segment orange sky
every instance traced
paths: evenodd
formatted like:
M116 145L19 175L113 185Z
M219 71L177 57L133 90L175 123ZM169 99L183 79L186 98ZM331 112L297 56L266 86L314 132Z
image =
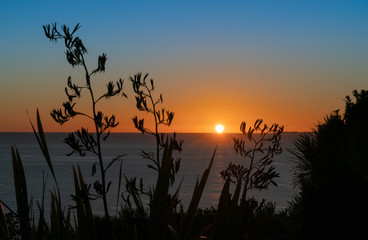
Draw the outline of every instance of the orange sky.
M81 126L88 126L88 121L81 117L72 120L61 127L52 120L49 114L54 107L59 108L66 99L64 89L68 76L72 76L74 82L83 83L83 72L78 68L72 68L65 60L63 42L51 43L44 36L41 25L55 22L73 25L80 22L82 26L79 33L88 50L87 61L90 69L94 68L99 54L106 53L108 58L105 72L93 80L96 92L102 94L106 83L111 80L125 79L125 89L128 99L114 98L99 107L108 114L115 113L120 123L115 132L135 132L131 118L137 114L146 118L146 122L150 122L148 115L141 115L135 108L134 94L127 77L139 72L148 72L155 81L157 97L162 92L165 107L176 112L172 127L162 131L191 132L214 132L215 125L221 122L225 127L225 132L238 132L241 121L252 123L258 118L263 118L268 125L276 122L285 125L285 131L309 131L327 114L338 108L344 109L344 97L356 89L367 89L368 64L368 33L363 29L368 29L368 3L336 1L334 6L318 1L307 1L303 2L287 1L277 4L273 1L229 1L226 5L222 1L174 3L143 1L139 3L116 3L96 6L89 11L79 11L84 5L77 3L72 10L65 4L45 3L36 5L29 3L4 3L2 7L4 13L0 17L0 26L6 34L1 37L0 54L0 132L16 132L31 131L26 110L30 111L31 119L35 121L35 112L39 107L46 132L66 132L74 130ZM88 96L86 92L78 106L84 111L90 111ZM98 22L94 16L100 16L101 12L105 14Z

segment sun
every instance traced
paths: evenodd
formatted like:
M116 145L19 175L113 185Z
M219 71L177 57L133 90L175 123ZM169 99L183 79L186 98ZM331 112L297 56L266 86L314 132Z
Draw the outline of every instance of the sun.
M224 126L221 124L217 124L219 125L216 125L215 129L218 134L219 132L219 134L223 132L224 130Z

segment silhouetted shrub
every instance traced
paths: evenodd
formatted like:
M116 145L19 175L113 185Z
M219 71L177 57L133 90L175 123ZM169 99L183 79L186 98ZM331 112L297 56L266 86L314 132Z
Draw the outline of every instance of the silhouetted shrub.
M327 116L322 123L319 123L313 133L301 135L295 143L295 149L290 151L296 158L296 165L294 175L294 182L300 189L300 196L295 199L292 206L293 210L299 217L295 223L300 225L299 238L310 239L324 236L329 239L344 238L350 239L355 236L361 236L368 227L368 222L366 218L368 214L368 153L366 149L368 145L368 91L353 91L354 101L348 96L346 100L345 114L341 115L338 110Z

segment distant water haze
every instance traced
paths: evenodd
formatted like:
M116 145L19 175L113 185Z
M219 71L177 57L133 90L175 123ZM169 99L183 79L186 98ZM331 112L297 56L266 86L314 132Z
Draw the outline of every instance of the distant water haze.
M182 153L175 153L176 157L181 157L181 165L180 170L176 177L176 182L171 189L173 193L183 178L179 198L186 209L188 207L194 188L196 179L201 177L202 173L207 167L216 146L217 150L213 166L200 203L200 208L216 207L219 199L224 182L219 173L227 167L230 162L236 163L244 161L234 150L232 137L243 137L239 134L180 133L176 136L184 141ZM33 198L34 203L42 197L42 180L43 172L47 177L47 189L45 194L46 204L49 204L50 194L48 189L53 190L54 184L51 174L43 157L33 133L0 133L0 199L12 208L16 208L11 159L11 146L17 146L23 162L28 186L28 195ZM154 137L147 135L142 135L138 133L114 133L103 145L103 153L106 163L114 157L120 154L128 154L124 157L123 166L123 172L128 178L132 177L143 178L143 183L146 188L156 183L156 172L146 166L151 162L140 156L142 150L147 152L154 151L155 147ZM81 157L75 154L69 157L65 155L71 152L70 148L62 142L67 133L47 133L46 138L56 174L60 187L62 202L66 207L73 204L70 195L74 193L74 188L72 172L72 166L80 164L86 183L92 183L99 176L98 172L93 178L91 174L92 164L98 160L91 154ZM280 177L276 179L277 187L271 186L268 190L260 191L251 191L249 196L253 195L258 199L264 198L275 203L277 209L285 208L296 190L292 187L291 178L293 165L292 161L293 157L286 149L292 147L298 133L283 133L281 142L283 153L275 157L274 165ZM107 179L113 181L108 195L108 203L111 213L115 213L119 170L119 165L115 164L107 171ZM92 203L94 213L99 214L103 213L102 201L97 200Z

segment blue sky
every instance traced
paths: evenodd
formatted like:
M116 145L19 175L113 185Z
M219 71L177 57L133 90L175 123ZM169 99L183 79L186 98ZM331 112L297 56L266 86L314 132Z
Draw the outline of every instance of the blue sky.
M30 130L25 109L33 110L38 106L47 118L47 113L64 101L63 91L68 75L78 76L78 69L73 69L66 63L62 43L50 43L43 35L42 25L55 22L72 26L81 22L80 34L89 51L88 58L92 68L98 55L106 51L108 58L107 72L101 79L125 78L137 72L150 72L168 101L168 105L177 113L177 129L184 131L209 131L216 122L224 121L231 131L237 130L241 120L252 121L259 116L269 121L278 121L285 124L288 130L308 130L327 113L343 106L343 98L353 90L367 88L368 66L368 1L332 1L86 1L1 1L0 25L1 29L0 62L1 79L0 86L0 109L2 117L0 131ZM46 125L53 131L62 131L48 119ZM128 115L136 113L132 107L123 105ZM184 104L203 106L201 108L190 108ZM129 127L122 127L119 131L129 131Z

